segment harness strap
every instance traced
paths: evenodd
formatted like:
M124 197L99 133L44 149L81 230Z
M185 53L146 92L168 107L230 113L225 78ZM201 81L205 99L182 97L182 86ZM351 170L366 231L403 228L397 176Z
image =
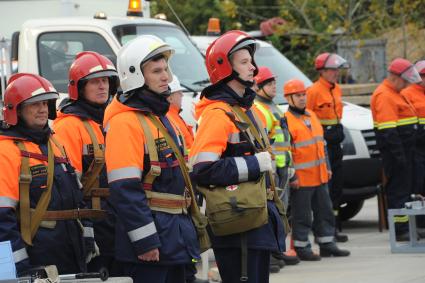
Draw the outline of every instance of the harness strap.
M69 210L51 211L46 211L41 220L48 221L68 220L85 219L94 219L105 218L106 216L106 212L105 210L93 209L73 209ZM34 209L32 212L35 213Z

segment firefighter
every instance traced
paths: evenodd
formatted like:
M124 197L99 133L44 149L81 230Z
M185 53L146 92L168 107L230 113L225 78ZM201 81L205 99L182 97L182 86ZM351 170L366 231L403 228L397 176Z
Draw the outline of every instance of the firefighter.
M392 61L388 69L389 74L374 92L371 98L371 107L378 147L380 151L385 175L387 179L385 189L389 209L403 208L405 203L409 201L409 197L412 191L413 154L415 149L416 137L416 133L418 125L418 120L416 112L413 106L407 98L399 93L410 83L419 83L421 80L420 76L412 64L406 59L398 58ZM399 215L394 218L397 241L409 241L408 226L408 216Z
M348 64L346 60L338 55L333 53L322 53L315 58L315 68L319 73L319 78L312 86L307 89L307 108L313 111L319 119L324 131L324 136L332 172L332 178L328 184L337 226L340 226L339 213L341 202L343 184L342 159L343 157L342 144L344 137L343 127L341 121L343 112L342 95L341 89L337 82L339 77L340 69L344 69L348 68ZM335 238L337 242L344 242L348 241L347 235L339 234L337 228L335 231Z
M254 82L254 76L259 72L253 58L257 44L253 38L240 31L229 31L214 41L206 51L206 65L212 85L203 90L201 100L195 107L195 114L198 121L198 127L194 142L189 155L189 163L192 170L192 176L196 182L198 187L210 188L216 186L223 186L220 192L237 190L246 183L253 186L266 174L272 170L271 154L266 151L260 151L259 139L254 140L236 125L250 125L251 131L255 132L254 127L258 130L261 123L250 109L252 105L256 94L252 89ZM223 283L244 281L251 282L268 282L269 276L269 270L270 252L275 251L280 253L284 251L284 229L275 203L268 198L266 210L268 214L265 219L266 224L262 223L256 228L241 233L233 231L243 230L238 224L219 233L220 225L215 226L217 233L209 230L216 261ZM238 111L239 115L244 117L242 124L238 123L232 111ZM239 211L236 203L234 203L235 211ZM210 200L206 198L208 216L208 204ZM266 186L260 188L266 193ZM243 220L250 222L251 218Z
M120 274L114 260L114 217L106 200L108 192L107 187L106 169L104 165L104 132L102 126L104 112L110 97L116 93L118 85L118 75L112 62L107 58L95 52L86 51L78 54L69 71L68 98L62 101L58 115L53 124L54 131L60 138L66 150L69 159L81 180L86 201L92 208L109 211L107 218L94 221L95 241L99 248L100 255L91 260L88 266L89 271L97 271L102 267L107 268L111 276L119 276Z
M425 172L425 60L421 60L414 64L421 77L421 81L415 84L411 84L406 88L401 91L401 94L409 100L415 109L418 117L419 123L416 142L416 151L414 157L414 164L412 190L413 194L419 194L425 196L425 178L423 172ZM417 225L422 228L425 228L425 220L423 216L417 216Z
M116 259L123 263L124 274L133 278L134 282L172 282L181 283L185 282L185 264L200 260L196 231L188 211L189 207L188 202L194 199L189 197L186 166L178 161L184 147L181 141L182 135L166 116L170 105L167 99L170 95L169 84L173 78L168 62L175 50L154 35L143 35L129 42L118 52L117 65L120 82L123 93L116 96L105 111L104 126L107 130L105 153L110 194L110 202L117 215L116 236ZM173 144L179 149L177 153L173 148Z
M13 75L10 79L4 95L4 122L10 127L2 130L0 137L0 241L11 241L16 266L18 273L23 273L30 268L55 264L60 274L86 272L85 256L94 249L93 229L90 221L81 218L93 217L95 213L84 208L81 192L74 169L70 164L63 148L48 125L48 118L54 119L56 115L55 103L59 95L51 83L38 75L23 73Z
M324 257L336 256L337 257L348 256L351 252L338 248L334 241L335 219L333 214L331 200L328 191L328 182L332 174L326 152L322 126L318 118L313 111L306 109L306 90L302 81L294 79L286 82L284 86L284 94L288 101L289 108L285 115L291 136L293 162L297 179L291 183L291 198L292 234L297 255L301 260L316 261ZM308 237L311 227L320 247L320 256L312 252ZM311 211L313 211L313 224Z
M258 68L258 73L254 78L256 85L256 91L257 95L254 102L255 108L267 131L271 144L275 158L276 174L276 183L279 188L283 190L282 196L282 200L287 208L289 201L289 192L288 188L289 180L294 181L292 178L296 178L292 165L290 147L290 137L285 120L283 119L283 127L281 127L281 121L283 117L283 113L273 101L276 95L276 77L268 67L263 66ZM271 261L271 266L277 264L276 259L283 260L285 265L294 265L299 263L299 259L295 256L291 256L284 253L282 254L273 254Z

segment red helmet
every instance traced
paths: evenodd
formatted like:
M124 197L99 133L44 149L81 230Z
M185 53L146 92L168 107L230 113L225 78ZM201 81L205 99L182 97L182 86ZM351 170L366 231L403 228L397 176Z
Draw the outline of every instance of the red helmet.
M315 66L316 70L327 69L334 69L347 68L349 67L348 63L345 59L338 55L333 53L327 53L327 52L318 55L315 60Z
M18 121L17 111L18 107L21 103L30 103L48 100L49 114L49 119L56 119L56 101L59 97L58 93L51 83L43 77L34 74L24 73L19 73L11 76L4 94L4 104L3 113L5 122L10 125L16 125Z
M388 71L393 74L399 76L406 81L410 83L417 83L421 81L422 80L418 72L414 66L411 62L405 59L401 58L395 58L390 64Z
M415 67L418 72L421 76L425 75L425 58L424 60L420 60L415 63Z
M118 85L118 75L113 63L109 59L104 56L92 51L85 51L77 54L75 60L72 64L69 71L69 82L68 86L69 98L72 100L77 100L79 96L79 90L82 86L81 87L81 82L85 80L86 81L93 78L104 77L109 77L109 94L111 95L116 93Z
M215 84L232 75L233 69L229 60L229 55L238 50L248 47L253 58L257 45L254 38L243 32L238 30L233 30L228 32L227 32L218 38L207 48L206 55L206 65L212 84ZM258 74L258 69L254 61L252 57L252 63L257 68L254 72L254 76Z
M254 78L255 81L258 86L263 85L261 84L271 79L275 79L276 77L271 71L268 67L263 66L258 68L258 73Z
M291 79L284 84L284 95L285 97L293 94L302 93L306 91L306 89L303 82L301 80L295 79Z

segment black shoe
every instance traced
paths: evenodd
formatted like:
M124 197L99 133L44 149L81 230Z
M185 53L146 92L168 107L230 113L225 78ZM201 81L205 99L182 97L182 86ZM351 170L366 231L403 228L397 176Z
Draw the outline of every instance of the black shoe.
M269 268L269 272L272 273L279 273L280 269L279 265L270 265Z
M335 233L334 238L335 236L335 241L338 242L347 242L348 240L348 236L344 234L340 234L336 229Z
M399 242L408 242L410 241L410 237L409 232L404 232L406 233L396 234L396 241ZM416 239L418 242L421 238L425 238L425 233L421 232L417 232L417 236Z
M208 283L211 281L207 280L196 278L195 280L191 281L186 281L186 283Z
M285 262L281 259L277 257L273 256L275 255L273 253L270 258L270 266L275 265L279 266L279 268L283 268L285 266Z
M291 256L287 255L284 253L272 253L272 256L276 258L284 261L285 265L295 265L299 263L300 261L300 259L296 256Z
M320 261L321 259L322 258L318 255L312 252L313 251L309 248L305 248L301 249L296 249L296 252L299 259L305 261Z
M332 257L330 256L339 257L345 257L350 255L350 251L341 249L339 249L335 243L327 243L329 244L325 244L320 247L320 256L323 257Z

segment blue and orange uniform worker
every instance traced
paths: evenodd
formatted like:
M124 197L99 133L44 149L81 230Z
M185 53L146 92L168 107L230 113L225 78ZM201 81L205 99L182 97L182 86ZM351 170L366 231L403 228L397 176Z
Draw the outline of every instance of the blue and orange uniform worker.
M339 222L339 212L341 201L343 185L343 170L342 163L343 153L341 144L345 138L341 121L343 112L342 93L341 89L337 82L338 81L340 69L348 68L348 64L346 60L338 55L333 53L322 53L315 58L315 68L320 74L319 78L312 86L307 89L307 108L313 111L319 119L324 131L324 136L325 140L332 173L332 178L329 182L329 191L333 206L334 213L338 224ZM346 242L348 239L347 235L339 234L337 228L335 231L335 237L338 242Z
M232 106L240 107L249 118L248 122L253 124L258 130L261 125L257 123L251 108L256 94L251 88L254 83L254 77L258 71L253 58L256 47L255 39L240 31L229 31L214 41L206 51L206 65L212 85L203 90L200 102L196 105L195 112L198 122L198 127L194 142L189 155L189 163L192 169L192 175L198 186L208 187L213 186L224 186L230 190L238 188L241 183L258 181L261 175L272 170L271 154L267 151L257 152L259 148L257 143L248 140L228 114L232 112ZM283 239L284 229L279 213L273 201L269 200L267 204L268 214L268 222L256 228L240 233L234 233L224 236L218 236L210 231L216 261L223 283L234 282L240 282L242 276L247 274L248 282L268 282L269 272L270 253L274 251L282 253L285 248ZM242 264L244 257L248 262ZM246 243L244 251L242 242ZM247 254L242 253L247 250Z
M417 83L421 81L420 76L412 64L407 59L397 58L392 61L388 69L389 74L374 92L371 98L371 107L378 147L380 151L385 175L387 179L385 190L389 209L403 208L405 203L408 201L412 190L413 153L414 155L416 140L416 134L418 126L418 118L414 107L408 99L400 93L409 83ZM396 233L396 237L398 241L409 241L408 228L408 216L399 215L394 218Z
M183 153L182 135L166 116L169 109L167 98L170 94L168 85L173 78L168 63L174 51L171 47L155 36L143 35L129 42L118 52L117 67L123 93L116 96L106 110L105 114L104 125L107 130L105 154L110 192L110 202L117 215L116 236L116 259L123 263L124 274L133 278L134 282L172 282L181 283L185 282L185 265L200 258L196 231L188 211L188 193L182 170L188 170L184 164L182 169L177 159L179 154L174 151L161 128L165 128L179 149Z
M0 157L1 161L0 180L0 241L11 241L14 258L18 273L26 272L29 268L50 265L56 265L60 274L86 272L86 254L93 251L94 246L93 229L90 221L85 219L79 219L93 216L89 210L85 209L80 188L73 168L70 164L63 148L51 130L48 124L48 118L54 119L56 115L55 103L59 95L51 83L42 77L32 74L21 73L13 75L10 79L4 95L4 121L9 127L1 131L0 138Z
M400 92L401 94L406 97L415 109L419 123L416 138L416 152L414 155L414 163L412 191L415 194L420 194L425 196L425 174L424 176L425 168L425 60L421 60L415 63L415 67L421 77L421 82L411 84ZM421 227L425 227L425 222L422 216L418 220L417 225Z
M110 276L120 276L119 272L114 260L114 217L107 202L108 187L104 157L104 134L102 126L104 112L110 97L116 93L118 82L118 75L112 62L107 58L95 52L87 51L78 54L69 71L68 98L62 101L58 115L53 124L54 131L60 138L71 162L81 180L87 204L94 208L109 211L105 219L98 219L93 222L96 242L99 248L100 255L92 259L88 265L89 271L97 271L102 267L108 268Z
M332 174L326 152L322 126L318 118L313 111L306 109L306 90L303 82L295 78L284 83L284 94L288 101L289 107L285 115L291 136L293 162L297 179L291 183L291 209L294 246L298 256L301 260L314 261L319 260L323 257L338 256L348 256L351 252L338 248L334 241L335 219L333 214L331 200L329 196L327 184ZM312 228L317 241L320 247L320 256L312 252L310 243L307 236ZM313 218L311 213L313 210Z

